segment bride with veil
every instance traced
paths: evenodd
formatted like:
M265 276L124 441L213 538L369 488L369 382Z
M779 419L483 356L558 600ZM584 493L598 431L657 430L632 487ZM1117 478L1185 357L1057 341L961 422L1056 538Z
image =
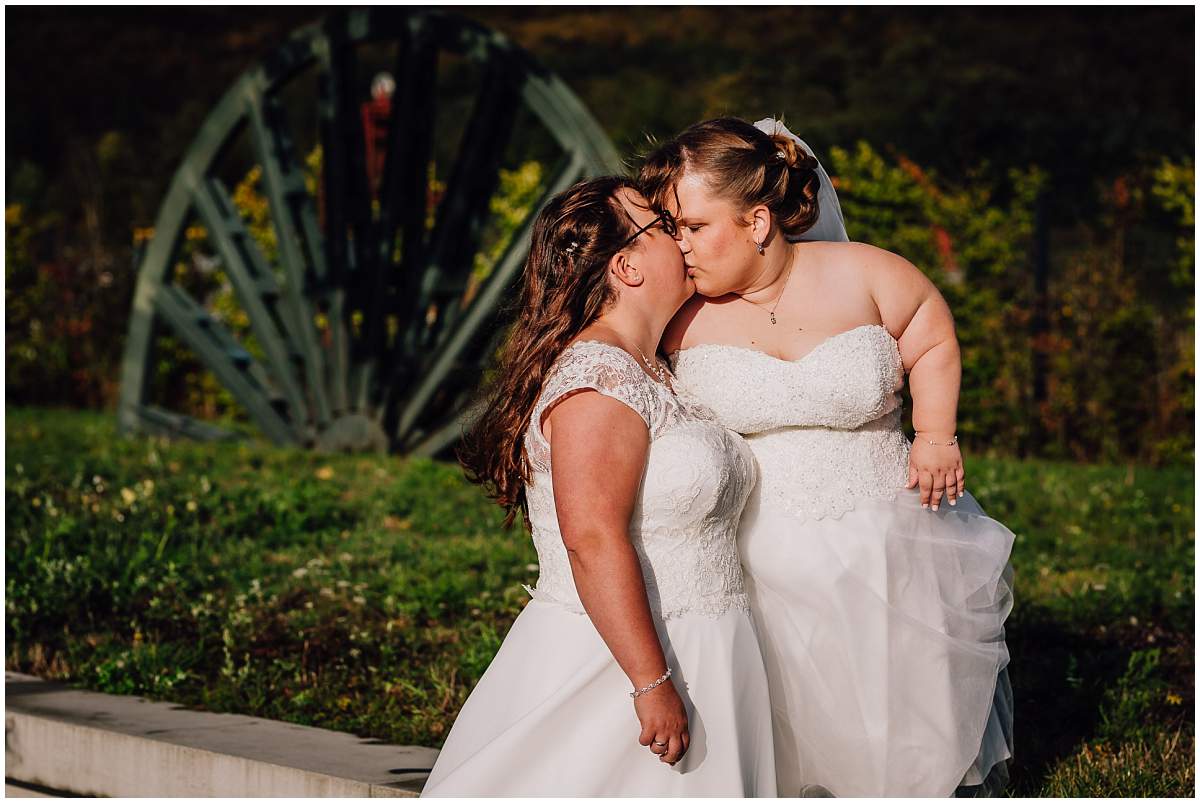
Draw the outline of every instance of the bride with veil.
M647 156L639 178L648 200L677 217L679 247L698 291L666 329L661 348L670 357L679 392L710 409L721 423L744 436L758 463L759 479L739 524L738 545L768 675L779 795L894 796L991 795L1005 787L1012 748L1012 702L1004 624L1012 605L1011 530L987 516L966 487L955 424L962 365L950 310L932 283L903 257L848 238L833 184L807 145L776 121L724 118L695 124ZM901 389L907 377L912 395L915 435L911 443L901 428Z

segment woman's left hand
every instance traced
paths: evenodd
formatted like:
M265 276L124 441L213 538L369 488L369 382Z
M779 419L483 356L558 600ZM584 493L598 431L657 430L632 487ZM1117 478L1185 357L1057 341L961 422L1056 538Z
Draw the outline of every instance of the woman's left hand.
M920 432L914 439L910 453L909 466L909 479L906 488L913 488L916 484L920 486L922 507L937 511L943 492L951 505L955 505L958 497L963 496L965 475L959 445L933 445L929 441L944 444L953 436L935 436Z

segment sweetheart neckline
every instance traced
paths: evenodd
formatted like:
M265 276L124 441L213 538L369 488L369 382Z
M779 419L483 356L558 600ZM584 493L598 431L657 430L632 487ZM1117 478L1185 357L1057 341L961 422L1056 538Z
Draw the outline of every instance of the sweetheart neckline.
M802 363L823 347L835 340L855 332L869 328L875 328L883 330L898 350L898 342L883 324L864 324L827 337L803 355L794 359L785 359L761 350L733 344L717 343L702 343L672 352L671 357L676 358L685 352L705 348L728 348L760 355L776 362L793 365Z

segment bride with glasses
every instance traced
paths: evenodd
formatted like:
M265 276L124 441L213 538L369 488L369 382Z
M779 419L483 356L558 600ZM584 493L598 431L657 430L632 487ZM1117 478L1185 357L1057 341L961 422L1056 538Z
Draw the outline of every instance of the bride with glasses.
M422 796L774 796L776 788L767 677L748 603L735 540L738 521L756 478L754 460L742 439L675 394L670 370L654 356L666 324L695 290L675 241L671 217L655 214L628 180L606 177L578 184L551 200L535 221L519 306L480 420L467 437L459 457L468 471L508 512L507 524L523 512L538 554L538 585L453 725Z
M814 156L780 124L724 118L696 124L648 155L639 178L652 205L678 217L678 244L697 291L664 332L663 351L671 356L678 388L712 410L721 423L744 435L757 460L759 480L741 521L738 540L770 685L779 795L793 796L819 785L838 797L990 795L1004 787L1012 744L1012 705L1003 625L1012 605L1011 531L985 514L967 490L955 426L962 364L950 309L929 280L906 259L870 245L848 242L834 190ZM907 374L912 397L915 437L910 444L901 427L901 389Z

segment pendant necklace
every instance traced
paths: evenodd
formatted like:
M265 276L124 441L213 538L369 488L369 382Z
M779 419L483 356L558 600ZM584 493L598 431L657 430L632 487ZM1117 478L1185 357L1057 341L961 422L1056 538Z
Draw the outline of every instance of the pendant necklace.
M647 358L645 354L635 342L634 347L642 357L643 362L646 366L661 383L669 387L668 377L662 367L656 360L653 362Z
M784 282L783 287L768 312L771 324L776 326L777 322L775 312L787 288L790 275L794 262L794 258L790 262ZM750 300L742 296L738 296L742 299L758 307L766 309L764 305Z

